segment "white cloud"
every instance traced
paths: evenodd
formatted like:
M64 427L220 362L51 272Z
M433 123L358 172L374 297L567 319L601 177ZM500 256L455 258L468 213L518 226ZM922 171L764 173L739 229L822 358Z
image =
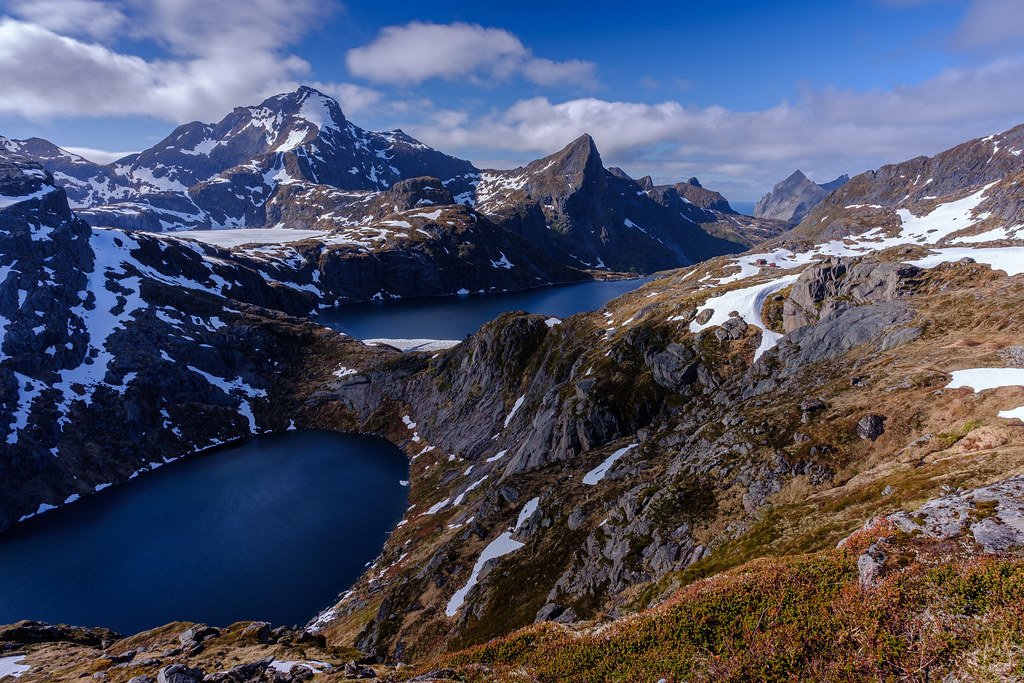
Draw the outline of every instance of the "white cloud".
M62 148L67 151L85 158L90 161L100 164L109 164L136 152L131 151L117 152L84 147L67 146Z
M1024 40L1024 4L1019 0L974 0L965 15L956 37L957 44L969 49L1016 43L1019 47L1019 41Z
M383 92L354 84L344 83L321 83L316 82L309 84L324 93L337 99L347 117L356 115L382 108L394 108L394 103L385 100Z
M349 50L346 56L347 67L352 75L379 83L406 85L420 83L427 80L467 78L477 82L484 80L504 80L517 75L539 85L569 84L590 87L595 84L594 63L576 60L560 62L535 57L517 36L505 30L466 23L439 24L415 21L408 24L383 28L375 40L367 45Z
M1024 98L1024 58L1005 58L979 67L948 69L925 83L892 89L861 92L833 89L806 93L800 100L757 111L735 111L716 106L691 108L673 100L654 104L585 98L557 102L541 97L519 101L499 114L472 119L461 112L443 111L411 131L426 142L452 153L504 152L535 155L551 153L583 133L592 133L607 164L616 164L640 174L652 173L662 181L677 180L693 174L719 179L736 187L748 186L747 197L764 190L799 167L819 180L828 180L843 172L854 173L921 154L930 154L976 136L999 131L1023 122L1019 104Z
M335 6L334 0L247 0L243 9L235 0L125 0L103 3L88 0L13 0L4 6L22 19L0 16L0 113L36 117L128 115L148 115L176 122L195 119L216 120L236 106L254 103L266 96L293 89L310 74L310 65L286 48ZM137 40L148 41L164 49L161 57L149 58L118 52L102 42L113 31ZM326 84L355 107L366 106L374 97L373 90L340 84Z
M127 18L118 3L98 0L15 0L6 4L8 9L14 16L59 33L97 38L108 37L126 24Z

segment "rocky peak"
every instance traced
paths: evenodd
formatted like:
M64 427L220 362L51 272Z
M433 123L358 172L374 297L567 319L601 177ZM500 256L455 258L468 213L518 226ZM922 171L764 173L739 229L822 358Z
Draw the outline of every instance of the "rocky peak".
M318 130L329 128L340 130L346 125L347 121L338 102L329 96L313 88L301 85L296 91L270 97L258 106L247 108L256 116L260 114L260 110L265 110L281 115L287 127L301 126L305 124L312 125Z
M701 209L720 212L726 214L736 214L724 196L718 192L703 187L696 177L692 177L684 183L678 183L672 187L679 195L692 205Z
M843 186L850 180L850 176L847 174L842 174L835 179L826 183L820 184L821 187L831 192Z
M588 182L598 182L604 175L605 170L600 154L592 137L588 134L583 134L557 153L534 162L528 168L533 167L533 172L550 178L559 176L568 178L573 186L577 188L581 187Z
M850 179L844 174L822 186L810 180L799 168L784 180L774 186L771 192L765 195L756 205L754 215L758 217L785 221L794 225L800 222L806 215L835 189L845 184Z

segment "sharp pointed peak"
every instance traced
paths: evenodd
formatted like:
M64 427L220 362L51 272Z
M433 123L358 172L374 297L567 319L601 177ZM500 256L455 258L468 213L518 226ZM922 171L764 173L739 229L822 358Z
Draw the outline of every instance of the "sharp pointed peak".
M570 149L587 148L594 153L598 152L596 144L592 136L588 133L583 133L568 145L565 149L569 150Z

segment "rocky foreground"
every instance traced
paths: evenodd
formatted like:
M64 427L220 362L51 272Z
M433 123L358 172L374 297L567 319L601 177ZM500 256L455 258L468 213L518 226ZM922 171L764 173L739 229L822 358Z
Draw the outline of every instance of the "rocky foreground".
M209 344L236 366L172 366L205 392L197 409L225 420L213 439L295 427L352 430L386 436L410 454L410 508L374 563L351 591L301 629L287 629L261 642L263 626L242 624L214 629L181 623L119 641L113 635L20 636L49 628L27 625L0 640L25 680L62 680L98 674L116 682L140 675L179 681L210 680L273 680L284 672L266 660L297 662L286 675L338 679L354 675L419 680L693 680L1006 679L1019 674L1021 495L1024 437L1024 245L1018 239L1024 127L932 157L858 176L815 208L801 226L753 252L672 271L597 311L557 321L520 313L505 314L447 352L402 354L365 346L257 302L241 307L230 298L246 276L246 264L211 249L193 249L197 274L229 264L234 285L180 301L212 330L189 317L183 334ZM144 376L125 382L119 360L93 385L94 409L71 400L59 354L39 404L21 430L42 423L59 435L61 400L100 416L136 399L150 435L177 457L201 442L191 422L174 423L190 440L177 444L155 424L164 395ZM135 315L121 318L125 333L156 318L165 289L142 241L108 271L108 290L133 303ZM140 466L73 421L90 463L123 482ZM82 460L34 456L44 463L57 502ZM275 335L266 364L251 368L245 334ZM27 371L10 363L16 405L36 405L18 385ZM246 296L296 291L272 278ZM11 472L28 482L28 455ZM18 511L46 501L25 494ZM68 218L61 229L86 232Z

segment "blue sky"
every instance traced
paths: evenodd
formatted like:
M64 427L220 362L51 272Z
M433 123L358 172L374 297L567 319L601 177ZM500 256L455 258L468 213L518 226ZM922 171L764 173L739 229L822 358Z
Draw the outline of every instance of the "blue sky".
M443 150L488 166L510 166L555 151L582 132L592 132L607 162L666 183L695 175L735 200L753 200L798 166L819 181L944 148L1024 121L1024 7L1019 0L877 0L758 2L747 0L660 3L544 2L492 3L468 2L329 2L325 0L250 0L243 14L234 0L0 0L0 134L18 138L37 135L76 149L122 152L145 148L188 119L217 120L234 106L257 103L265 96L308 82L339 98L354 123L376 129L400 127Z

